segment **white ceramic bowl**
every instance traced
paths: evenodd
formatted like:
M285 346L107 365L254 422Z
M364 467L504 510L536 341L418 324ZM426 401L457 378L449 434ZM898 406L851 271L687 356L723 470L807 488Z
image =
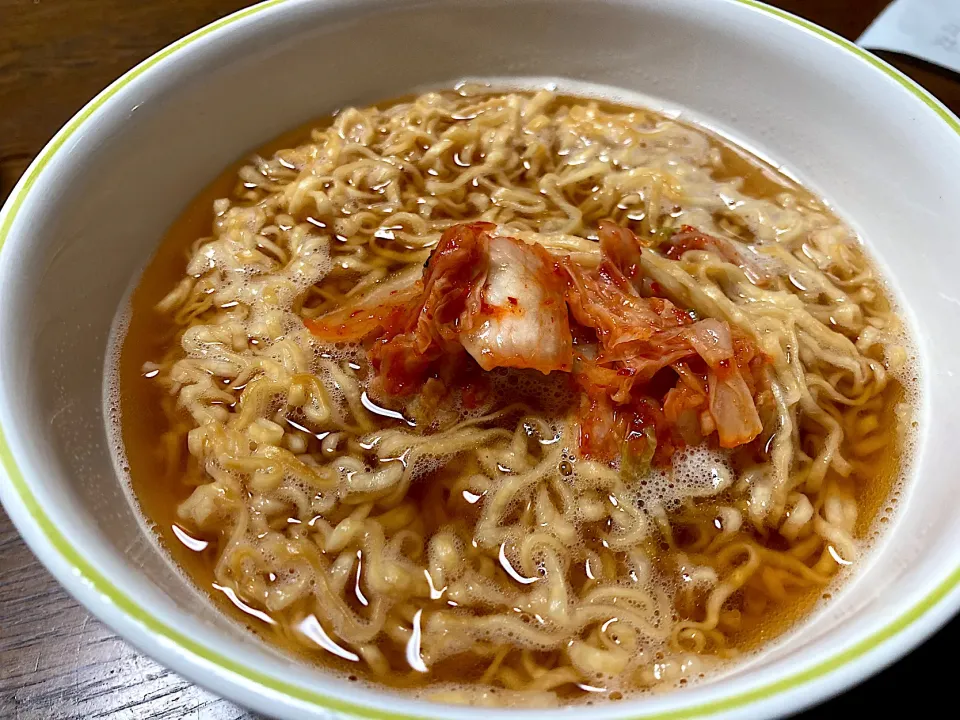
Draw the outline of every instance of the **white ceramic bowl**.
M576 711L579 718L761 717L796 711L852 685L906 652L943 624L960 605L960 472L960 291L956 290L960 255L960 122L904 76L844 40L799 19L748 0L556 0L549 2L402 0L269 0L198 31L149 59L112 85L69 122L28 170L0 214L0 451L6 476L0 485L4 505L33 551L73 595L126 639L190 679L256 710L281 717L468 718L542 717L541 713L445 707L349 684L273 652L202 603L147 538L116 477L106 439L102 400L107 335L115 312L171 221L197 191L240 154L285 130L345 104L368 102L471 76L552 77L613 86L666 109L680 109L778 162L833 204L861 233L892 279L920 344L923 372L916 461L891 529L839 595L765 656L711 682L683 691Z

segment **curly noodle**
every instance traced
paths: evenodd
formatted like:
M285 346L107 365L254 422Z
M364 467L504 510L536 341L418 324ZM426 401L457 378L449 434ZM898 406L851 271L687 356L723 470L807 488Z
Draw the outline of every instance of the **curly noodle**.
M816 201L784 180L767 193L749 192L742 176L724 170L733 151L703 131L649 112L554 96L548 92L495 94L464 87L386 106L343 110L302 144L250 162L240 170L238 191L214 204L213 233L192 243L184 277L156 307L177 336L153 368L169 399L161 408L170 421L159 446L167 469L181 468L185 452L192 495L177 508L181 523L215 546L215 583L271 618L285 639L331 662L330 646L352 671L402 688L429 685L436 700L544 705L604 687L608 693L681 685L737 651L771 606L821 591L856 554L868 518L857 499L890 453L894 411L902 400L903 331L877 274L850 231ZM589 268L599 263L596 223L607 218L634 231L644 246L641 269L679 306L728 322L752 338L766 356L770 414L762 437L746 449L704 456L728 482L710 492L683 488L677 475L644 480L664 491L639 491L641 478L579 456L564 385L518 372L493 373L500 391L472 409L431 406L431 384L397 413L366 395L371 371L362 348L320 344L303 322L346 304L377 302L413 284L445 228L479 218ZM708 248L668 259L657 246L685 224L733 242L748 262L737 264Z

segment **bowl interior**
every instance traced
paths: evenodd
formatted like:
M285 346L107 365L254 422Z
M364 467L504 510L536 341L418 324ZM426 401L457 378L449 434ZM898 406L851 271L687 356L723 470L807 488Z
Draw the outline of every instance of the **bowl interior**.
M35 505L7 483L2 497L33 547L81 599L151 653L219 692L274 714L325 717L313 693L417 715L479 717L480 710L449 710L351 685L276 654L212 610L168 563L147 537L116 477L105 425L103 391L108 335L116 312L171 221L194 195L234 159L281 132L344 105L371 102L473 76L514 83L553 79L576 92L613 92L702 121L789 170L837 209L859 231L890 278L918 342L923 370L913 475L889 529L850 583L825 607L760 661L744 664L720 681L669 696L597 709L595 717L621 717L712 702L798 675L888 628L937 588L955 599L957 589L941 584L960 563L960 528L955 521L960 413L952 400L960 389L960 292L954 289L960 248L951 235L960 224L960 133L899 81L826 37L744 3L688 0L469 2L307 2L283 0L255 8L128 77L48 152L29 191L16 194L4 217L11 223L0 261L0 329L9 340L0 347L0 423L9 445L7 472L24 477ZM781 687L780 707L794 707L844 684L864 670L839 661L816 691L806 691L800 679ZM78 557L140 609L101 594L99 584L69 579ZM907 633L923 632L956 605L953 599ZM197 646L156 638L161 625L173 627ZM54 525L72 549L65 557L45 536ZM892 650L862 648L891 656L909 640L895 640ZM210 648L237 666L211 662Z

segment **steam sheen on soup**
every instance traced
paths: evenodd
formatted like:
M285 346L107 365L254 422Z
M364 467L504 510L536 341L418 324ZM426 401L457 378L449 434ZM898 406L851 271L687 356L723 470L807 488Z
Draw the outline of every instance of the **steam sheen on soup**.
M501 92L466 86L367 108L350 108L280 139L219 178L176 223L134 293L118 356L119 428L134 495L168 551L199 587L265 639L351 678L409 689L433 700L514 705L586 702L687 685L771 640L821 599L844 567L854 564L893 507L915 378L904 329L857 237L822 204L782 175L705 130L652 112L545 92Z

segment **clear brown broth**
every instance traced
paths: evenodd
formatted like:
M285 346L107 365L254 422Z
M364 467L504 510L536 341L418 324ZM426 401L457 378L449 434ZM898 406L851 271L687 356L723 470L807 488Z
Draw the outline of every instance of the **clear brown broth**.
M246 154L197 194L168 230L131 296L129 320L118 365L123 440L132 490L146 519L153 527L163 548L218 608L268 641L309 661L335 669L354 679L365 677L360 667L326 652L307 652L302 644L292 641L281 621L273 626L246 612L216 588L213 569L217 559L217 537L196 538L207 547L197 550L193 532L178 519L177 508L195 489L187 480L187 463L195 462L184 451L181 465L167 468L167 454L156 440L171 428L175 417L187 427L190 419L172 409L172 401L142 370L145 363L159 360L176 339L177 328L153 308L183 276L190 249L197 239L211 234L213 200L236 195L242 188L237 173L251 155ZM874 462L844 482L857 500L859 513L856 531L859 539L869 542L880 518L890 511L897 497L894 488L899 476L903 439L899 435L895 409L903 397L903 388L894 382L879 420L890 440ZM773 167L715 134L710 139L723 158L715 179L742 178L742 192L756 198L770 198L788 190L804 201L817 201ZM735 648L748 652L782 634L806 614L825 595L822 587L788 590L788 598L756 616L744 613L745 623L732 637ZM420 682L459 682L482 672L475 660L458 661L456 656L434 668ZM332 119L324 117L292 130L254 150L255 154L268 157L278 150L308 142L311 129L327 126ZM430 518L442 504L434 495L440 486L421 481L410 493L424 510L427 525L439 526L445 518ZM783 549L785 542L776 535L756 535L757 541L772 549ZM410 687L410 673L385 679L398 686ZM667 566L673 560L662 552L654 561ZM460 511L468 515L476 510L464 500ZM623 107L607 102L605 108L619 110ZM677 541L683 545L682 520ZM743 599L733 597L734 606Z

